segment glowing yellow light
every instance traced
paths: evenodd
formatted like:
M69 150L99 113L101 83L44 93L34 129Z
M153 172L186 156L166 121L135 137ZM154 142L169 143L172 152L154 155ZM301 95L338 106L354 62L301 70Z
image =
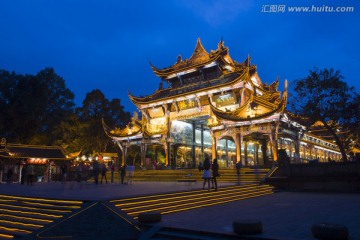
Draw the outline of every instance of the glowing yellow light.
M25 203L29 205L43 206L46 207L46 206L49 207L58 207L63 208L74 209L78 209L82 207L80 206L73 206L75 205L68 206L64 205L48 204L43 203L29 202L25 201L22 203Z
M16 210L4 209L0 208L0 211L4 212L17 213L24 214L35 215L44 216L50 218L59 218L63 217L63 215L59 215L45 214L36 212L32 212L20 211Z
M29 234L32 232L30 231L21 229L6 227L0 226L0 229L13 232L20 232L24 233Z
M0 233L0 238L12 239L14 236L6 234Z
M43 210L41 209L32 207L20 206L16 206L8 204L0 204L0 206L9 207L15 207L19 209L30 210ZM56 213L71 213L71 211L69 210L64 210L50 209L46 209L46 211Z
M136 219L139 213L153 211L159 211L163 214L188 210L205 206L209 206L219 204L250 198L271 194L274 192L271 186L267 185L258 186L257 183L245 186L238 186L221 189L219 192L210 192L201 190L190 192L184 196L184 193L160 194L151 196L143 197L131 198L120 200L114 200L111 202L117 202L116 206L125 211ZM157 199L161 196L165 197L167 199ZM247 192L242 193L243 190Z
M43 225L33 224L29 224L18 222L11 221L5 220L0 220L0 223L5 223L17 225L22 226L28 227L37 228L43 227Z
M81 201L65 200L47 199L38 198L24 197L12 196L8 195L4 195L0 194L0 197L3 198L19 199L22 200L31 200L43 202L51 202L58 203L75 204L83 204L83 202Z
M6 217L16 219L20 219L22 220L33 221L39 222L50 223L54 221L50 220L37 218L33 218L21 216L10 215L6 214L0 214L0 217Z
M142 211L132 212L127 213L132 216L136 219L137 217L136 215L143 212L156 211L161 211L162 214L166 214L174 212L184 211L202 207L216 205L244 199L257 197L266 195L273 194L272 187L267 185L259 187L254 185L256 188L249 193L249 192L238 195L233 195L235 196L225 198L217 196L216 199L218 201L214 201L214 199L210 199L206 202L202 201L196 202L192 202L191 204L183 205L181 204L176 206L175 210L173 206L147 209ZM210 193L210 196L213 196L214 194L218 194L222 191L214 193ZM239 191L242 188L238 188Z

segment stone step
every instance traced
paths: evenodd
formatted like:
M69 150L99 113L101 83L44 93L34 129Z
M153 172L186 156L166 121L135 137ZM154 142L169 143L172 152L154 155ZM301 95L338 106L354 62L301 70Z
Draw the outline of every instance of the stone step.
M162 214L166 214L198 208L220 204L271 194L274 192L273 187L266 185L248 184L250 185L226 187L218 189L218 191L196 190L184 192L161 194L128 198L109 201L112 203L118 208L136 219L140 213L158 211Z
M50 224L56 220L69 215L78 210L83 206L83 201L76 201L56 199L50 199L26 197L6 195L0 194L0 239L18 238L30 234L38 229Z

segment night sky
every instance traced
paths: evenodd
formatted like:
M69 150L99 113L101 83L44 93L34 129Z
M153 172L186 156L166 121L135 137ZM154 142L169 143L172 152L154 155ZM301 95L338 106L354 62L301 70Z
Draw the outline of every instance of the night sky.
M354 86L360 93L360 66L359 62L360 46L360 0L305 0L301 1L255 0L148 0L140 1L100 0L96 1L84 0L0 0L0 69L26 74L35 74L46 67L53 67L56 73L63 77L68 88L75 93L75 103L80 106L87 93L95 89L100 89L108 99L119 98L126 111L134 112L135 107L128 98L128 90L135 96L152 94L159 86L160 79L155 76L150 67L150 62L158 68L164 68L174 64L179 53L183 59L191 57L198 37L200 38L205 49L209 52L216 49L219 41L223 38L233 60L241 62L250 54L252 63L258 66L258 72L263 83L272 83L279 75L281 89L286 78L290 81L307 76L309 70L316 66L320 68L331 67L342 72L349 86ZM321 11L327 7L354 7L354 12L290 12L289 7L314 7Z

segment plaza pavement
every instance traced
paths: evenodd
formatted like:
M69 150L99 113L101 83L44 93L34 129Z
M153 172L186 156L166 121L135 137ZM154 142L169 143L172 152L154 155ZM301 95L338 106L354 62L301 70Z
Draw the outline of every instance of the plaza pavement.
M332 223L345 225L349 229L350 235L350 240L360 239L360 194L322 193L295 192L278 192L270 195L203 208L182 212L164 215L158 226L163 226L211 232L233 234L232 224L233 220L246 220L251 219L263 221L263 233L255 236L269 239L287 240L308 239L313 239L311 232L311 225L317 223ZM76 183L71 181L64 184L55 182L51 183L38 183L33 186L29 186L17 184L0 184L0 194L28 196L49 198L100 201L105 201L125 197L170 192L194 190L202 188L202 182L194 183L188 186L183 183L171 182L135 182L131 185L121 185L117 183L102 184L96 185L90 182ZM232 185L228 183L220 183L219 192L222 187ZM101 221L92 220L100 225ZM107 239L113 239L109 235Z

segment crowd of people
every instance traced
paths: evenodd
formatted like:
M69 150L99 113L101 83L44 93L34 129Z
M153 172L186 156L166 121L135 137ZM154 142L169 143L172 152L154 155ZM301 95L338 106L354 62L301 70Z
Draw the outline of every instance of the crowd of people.
M93 178L95 184L106 184L109 182L114 183L115 179L115 173L116 169L114 161L106 162L93 161L91 165L86 165L82 162L74 166L70 166L64 163L59 167L61 176L57 179L64 185L67 181L75 180L79 183ZM216 158L211 161L207 156L198 166L199 171L202 172L203 184L202 188L205 190L205 186L210 192L210 185L216 192L218 189L217 178L220 177L218 160ZM132 185L135 171L135 167L134 164L121 164L117 167L119 175L119 184ZM33 185L35 181L34 166L30 164L23 165L21 172L21 184ZM235 164L236 173L238 178L238 182L240 185L240 170L242 166L241 161ZM13 172L11 168L8 169L6 179L9 184L11 181ZM110 179L108 182L107 172L110 171ZM69 179L68 173L72 175Z
M100 164L98 161L94 161L91 167L90 168L90 176L87 177L93 177L95 185L96 184L102 184L104 180L105 184L109 183L108 182L107 176L107 172L110 171L110 182L113 183L115 182L115 172L116 168L114 162L109 162L107 166L105 162L104 162ZM120 164L118 168L119 176L119 180L120 184L127 184L131 185L133 182L133 178L135 170L135 166L133 164L125 165L127 164L123 165ZM79 183L83 178L82 177L82 171L79 163L79 165L77 173L78 177L77 178ZM127 181L124 180L127 175ZM99 175L101 176L100 181L99 180ZM87 180L86 176L84 180Z

